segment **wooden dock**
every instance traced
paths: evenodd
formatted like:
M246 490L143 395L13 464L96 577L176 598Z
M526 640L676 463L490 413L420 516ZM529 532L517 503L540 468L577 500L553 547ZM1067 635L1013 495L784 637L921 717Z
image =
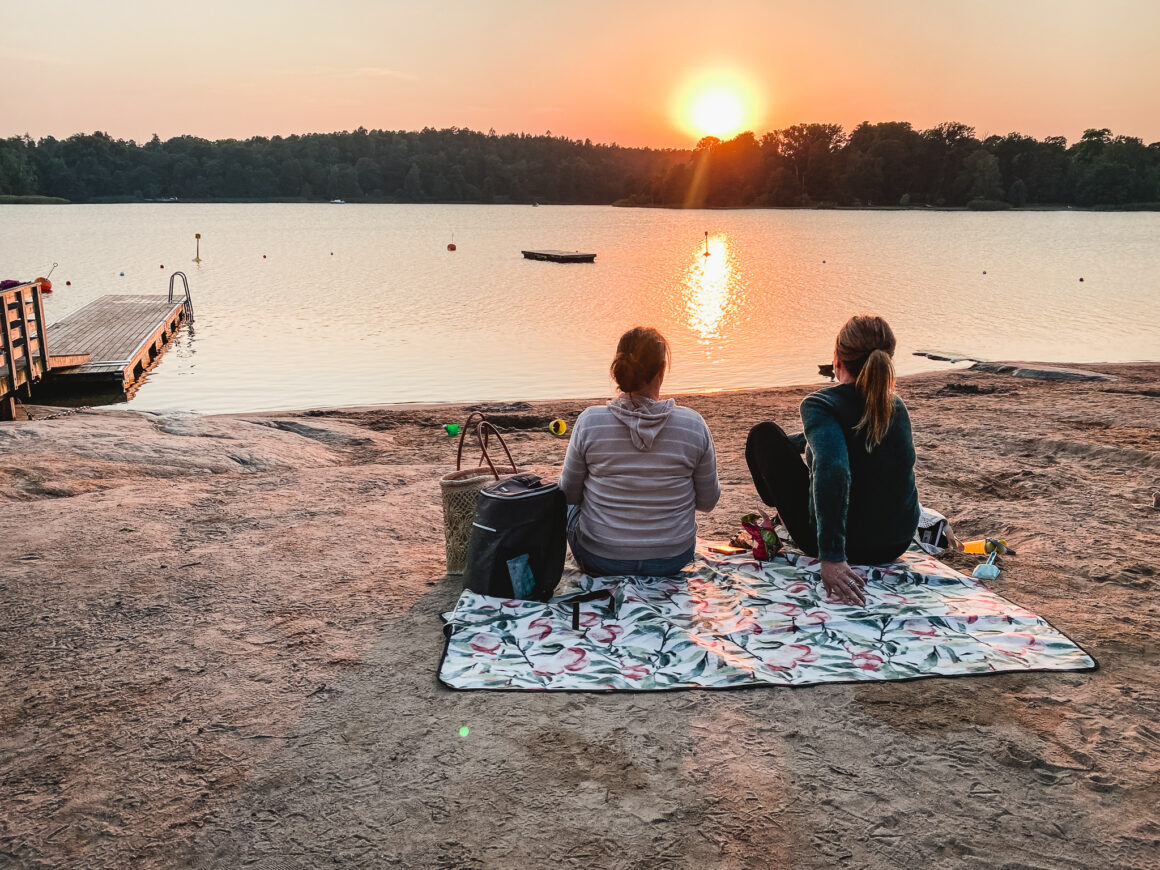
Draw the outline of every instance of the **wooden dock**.
M96 389L125 391L150 368L174 334L187 322L188 308L187 299L150 295L108 295L97 299L47 329L47 343L51 350L52 367L47 386L56 393Z
M137 380L148 370L182 326L193 322L193 309L186 275L179 271L170 275L168 295L107 295L96 300L51 326L46 327L41 293L52 286L44 279L0 289L0 420L14 420L17 394L26 399L35 398L32 393L103 393L112 401L124 400ZM175 297L175 283L180 277L185 295Z
M548 261L564 263L591 263L595 261L596 253L586 253L575 251L570 252L554 250L523 250L522 254L527 259Z

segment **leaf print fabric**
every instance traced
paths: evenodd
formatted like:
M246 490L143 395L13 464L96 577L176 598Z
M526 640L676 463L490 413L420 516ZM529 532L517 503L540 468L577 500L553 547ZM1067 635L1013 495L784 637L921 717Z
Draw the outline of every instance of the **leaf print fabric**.
M608 590L609 596L574 604L566 594L546 603L492 598L465 591L452 612L444 614L448 643L440 669L441 682L456 689L601 691L712 688L765 685L799 686L830 682L875 681L1040 670L1090 670L1097 665L1087 653L1037 615L1010 602L924 553L911 551L891 565L860 568L867 576L865 605L844 605L825 598L817 560L790 552L768 562L701 552L677 578L581 578L579 592Z

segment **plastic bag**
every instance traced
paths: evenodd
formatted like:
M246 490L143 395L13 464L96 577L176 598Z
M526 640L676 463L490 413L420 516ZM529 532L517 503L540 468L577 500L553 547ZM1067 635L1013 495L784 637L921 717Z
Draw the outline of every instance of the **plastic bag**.
M772 560L779 552L781 548L781 543L774 529L773 521L763 510L741 516L741 524L743 528L753 540L753 556L760 561Z

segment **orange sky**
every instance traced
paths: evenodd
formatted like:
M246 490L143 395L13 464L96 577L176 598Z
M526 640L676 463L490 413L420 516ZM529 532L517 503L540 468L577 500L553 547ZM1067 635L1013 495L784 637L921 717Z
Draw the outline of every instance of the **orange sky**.
M35 138L101 130L137 141L186 133L215 138L372 128L463 127L552 134L632 145L687 148L698 138L674 118L673 101L690 77L726 71L750 84L750 126L756 133L804 121L837 122L849 130L860 121L908 120L921 129L949 119L973 125L979 134L1063 135L1074 141L1087 127L1103 127L1150 142L1160 140L1160 54L1153 45L1160 28L1158 0L828 0L713 2L605 0L446 0L436 3L384 0L203 0L182 4L143 0L0 2L0 28L9 51L0 92L0 136L28 133Z

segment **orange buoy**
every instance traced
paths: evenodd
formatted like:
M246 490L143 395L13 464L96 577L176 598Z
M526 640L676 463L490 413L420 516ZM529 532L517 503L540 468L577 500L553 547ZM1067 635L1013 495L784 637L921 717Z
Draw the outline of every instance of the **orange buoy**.
M447 250L450 251L456 251L457 249L456 245L453 243L449 243L447 246Z
M46 293L52 292L52 282L48 279L44 277L37 277L34 283L36 283L40 286L41 292Z

